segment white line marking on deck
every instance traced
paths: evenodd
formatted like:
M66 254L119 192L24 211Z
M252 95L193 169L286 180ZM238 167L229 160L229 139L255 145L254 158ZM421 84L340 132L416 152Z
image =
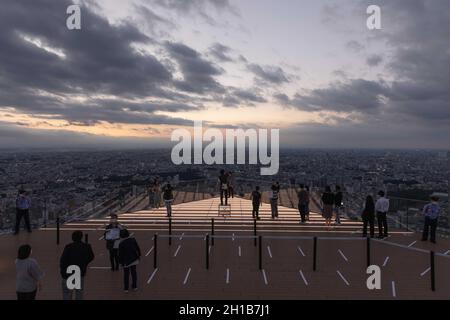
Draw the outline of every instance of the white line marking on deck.
M175 258L178 254L181 248L181 246L180 244L174 254L174 256Z
M431 268L427 268L427 269L419 275L422 277L426 274L431 270Z
M395 299L396 297L396 288L395 283L396 282L392 281L392 294Z
M90 269L97 270L104 270L111 269L111 267L90 267Z
M270 247L271 246L267 246L267 248L270 258L273 258L272 253Z
M412 242L412 243L408 245L408 247L412 247L413 246L418 242L416 241Z
M230 282L230 271L227 267L226 276L226 284L229 284Z
M156 268L153 272L149 278L147 282L147 284L151 284L150 283L153 279L155 275L158 270L158 268Z
M448 255L450 252L450 250L448 250L448 251L444 253L444 255Z
M263 268L262 272L265 284L266 285L268 285L268 282L265 270Z
M303 270L299 270L299 272L306 286L308 286L308 283L302 271Z
M146 257L150 255L150 253L154 250L154 246L152 246L148 252L147 252L145 256L146 256Z
M242 254L241 246L239 246L238 249L238 254L240 258Z
M339 270L337 270L337 273L345 283L347 286L350 286L349 282L348 282Z
M99 241L104 240L104 236L102 236L98 239Z
M189 268L186 275L184 280L183 285L186 285L187 282L190 274L191 272L191 268Z
M300 246L298 246L298 250L301 254L304 258L306 256L304 252L303 251Z
M232 237L232 241L236 240L235 239L235 234L233 232Z
M183 232L179 239L180 240L182 240L185 234L184 232Z
M387 264L390 258L391 257L387 256L383 264L383 267L386 267Z
M347 263L348 261L348 259L347 258L341 250L340 248L338 251L342 257Z

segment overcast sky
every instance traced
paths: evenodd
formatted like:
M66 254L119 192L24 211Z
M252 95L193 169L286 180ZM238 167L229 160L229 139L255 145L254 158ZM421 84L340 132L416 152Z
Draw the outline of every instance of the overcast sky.
M66 0L1 0L0 12L0 148L8 147L163 146L174 128L191 126L193 120L203 120L210 127L277 128L281 129L281 147L404 148L450 149L450 0L137 0L70 1ZM81 4L81 30L66 29L67 7L74 2ZM382 8L382 30L368 30L366 9L372 3Z

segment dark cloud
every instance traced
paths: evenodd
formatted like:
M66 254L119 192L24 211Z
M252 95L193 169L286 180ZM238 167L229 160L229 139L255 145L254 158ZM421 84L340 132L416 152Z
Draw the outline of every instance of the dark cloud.
M277 85L290 82L288 76L281 67L275 66L260 66L262 65L252 63L247 65L248 70L252 72L257 78L260 81L273 84L277 84Z
M177 63L183 75L183 80L178 80L174 81L175 86L180 90L188 92L202 94L206 92L223 92L226 90L213 77L223 74L223 70L219 68L212 63L203 58L200 53L189 47L181 43L171 42L166 42L165 47L171 56Z
M214 43L209 49L209 54L211 55L217 60L221 62L231 62L234 60L228 55L231 53L232 49L229 47L219 43Z
M374 67L380 65L383 61L383 57L381 55L373 54L375 55L370 55L366 60L367 64L372 67Z
M384 85L377 82L360 79L355 79L345 82L338 82L328 88L311 90L308 94L304 94L296 93L292 99L284 94L279 94L275 95L275 99L280 103L284 105L296 108L300 110L316 112L321 111L328 111L349 113L353 112L370 113L374 113L379 112L384 105L383 98L390 95L390 89Z
M359 42L355 40L351 40L345 44L346 48L356 53L358 53L365 49L364 45L363 45Z
M178 50L177 60L183 68L186 84L173 79L172 70L153 55L134 49L133 44L150 45L155 42L127 21L112 25L106 19L94 13L87 7L82 7L82 31L69 31L66 27L66 9L73 2L64 0L59 1L43 0L26 2L9 0L5 0L0 11L0 99L0 107L10 107L21 113L29 114L35 117L66 120L72 123L93 124L103 121L110 122L148 124L185 124L190 123L182 119L156 115L157 110L173 112L197 110L204 107L184 94L173 90L184 86L195 89L185 91L205 92L209 89L219 92L220 85L211 78L221 72L203 59L196 52L192 57L186 47ZM74 97L83 97L84 103L77 102ZM162 17L154 23L166 23ZM99 95L115 98L99 99ZM138 104L135 100L143 100L148 102Z
M262 94L258 88L248 89L241 89L229 88L229 92L222 98L223 105L228 107L249 106L253 106L257 103L266 103L267 101Z
M231 4L229 0L188 0L190 1L182 0L151 0L149 1L161 7L171 10L176 11L177 13L185 15L194 13L204 17L207 20L214 20L208 13L209 9L213 9L217 12L230 12L235 15L239 15L235 7Z

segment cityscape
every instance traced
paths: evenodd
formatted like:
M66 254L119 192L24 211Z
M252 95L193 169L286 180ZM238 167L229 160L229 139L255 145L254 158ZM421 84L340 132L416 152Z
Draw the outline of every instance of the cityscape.
M170 148L161 150L89 151L44 152L4 152L0 157L2 175L0 179L1 200L0 204L1 214L0 226L3 231L12 230L15 213L15 200L19 189L27 190L32 198L31 216L33 224L38 225L55 220L57 215L69 217L81 209L94 207L125 194L136 192L146 192L154 180L158 178L163 184L170 183L181 190L203 192L217 194L216 182L220 169L225 168L233 171L238 182L237 189L243 195L251 192L257 184L267 188L274 181L279 181L284 188L298 188L300 184L308 185L319 194L324 190L325 186L341 186L345 193L345 209L348 216L359 219L365 197L370 194L374 195L380 190L385 190L392 203L391 215L405 219L408 210L412 225L422 223L421 210L432 194L438 194L445 213L439 223L440 232L448 237L449 229L448 200L449 180L449 152L442 151L348 150L282 150L280 157L280 170L277 176L260 177L258 166L247 165L225 166L188 165L178 166L173 164L170 159Z

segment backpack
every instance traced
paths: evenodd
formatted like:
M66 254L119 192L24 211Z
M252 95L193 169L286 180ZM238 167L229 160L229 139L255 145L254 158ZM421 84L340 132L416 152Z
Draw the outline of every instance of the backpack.
M172 189L166 188L164 191L163 196L164 200L172 200L173 198L173 196Z

